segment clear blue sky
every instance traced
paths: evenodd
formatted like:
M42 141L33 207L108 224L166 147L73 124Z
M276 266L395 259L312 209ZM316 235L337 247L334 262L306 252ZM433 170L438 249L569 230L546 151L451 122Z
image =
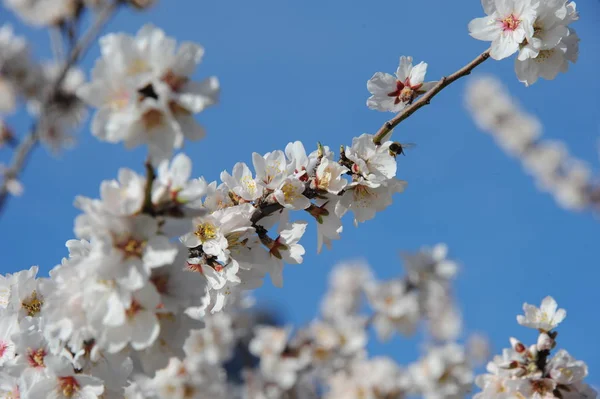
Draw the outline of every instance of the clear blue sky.
M317 256L314 226L303 241L308 251L303 265L286 267L283 289L274 289L268 281L256 296L287 313L290 321L302 324L313 317L333 264L344 259L366 258L381 277L392 277L401 271L398 252L445 241L462 267L455 289L465 314L467 331L486 331L492 339L495 354L507 345L510 335L531 341L535 334L517 325L515 317L524 301L536 303L551 293L569 313L559 332L559 343L590 365L590 382L600 386L600 342L595 335L600 326L600 220L589 214L575 214L560 209L549 195L538 192L517 162L504 155L488 136L477 131L463 107L464 80L440 94L433 103L403 123L394 134L397 140L419 144L404 157L399 157L398 175L409 182L408 188L389 209L357 229L348 221L342 240L334 243L334 249ZM184 149L194 162L194 172L212 181L238 161L251 162L251 153L282 149L288 141L302 140L309 149L317 140L336 148L364 132L373 133L390 115L366 109L366 82L375 71L394 72L401 54L429 62L428 78L436 78L453 71L485 49L486 44L470 38L466 27L471 18L483 15L479 0L349 1L336 0L186 1L161 1L150 13L123 13L108 27L112 31L136 32L145 22L152 22L179 40L197 41L206 47L206 58L196 76L218 75L222 85L222 103L200 115L209 137ZM26 189L24 196L10 202L10 208L0 221L1 272L15 272L37 263L45 273L67 253L63 243L72 236L73 219L79 212L71 205L76 194L97 197L100 180L114 178L122 165L142 171L143 151L127 152L122 146L99 143L85 128L76 149L54 159L38 149L23 178ZM550 82L541 80L529 89L522 86L515 77L512 60L486 62L478 71L499 75L530 112L542 118L546 136L566 141L572 153L589 162L598 173L598 141L600 130L600 1L582 0L577 3L583 18L574 25L582 39L580 60L569 72ZM0 8L0 23L7 21L31 38L36 56L49 57L46 32L27 30ZM387 353L405 362L416 357L418 348L399 339L386 346L372 345L375 354ZM8 120L20 133L28 128L28 120L17 117ZM99 53L95 47L83 62L88 70ZM0 150L0 162L8 160L7 150Z

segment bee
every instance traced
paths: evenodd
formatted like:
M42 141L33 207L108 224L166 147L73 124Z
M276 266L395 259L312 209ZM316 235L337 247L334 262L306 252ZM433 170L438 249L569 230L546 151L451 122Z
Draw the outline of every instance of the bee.
M406 149L412 148L416 146L416 144L412 143L405 143L393 142L389 147L389 154L395 158L398 154L406 155L404 151Z

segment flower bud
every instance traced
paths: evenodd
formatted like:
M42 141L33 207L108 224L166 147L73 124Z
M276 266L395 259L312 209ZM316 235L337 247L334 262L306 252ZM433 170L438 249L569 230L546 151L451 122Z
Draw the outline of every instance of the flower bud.
M525 352L526 348L520 341L513 337L512 338L511 336L510 341L512 347L517 353L522 354Z
M546 333L541 333L538 338L536 346L538 351L543 351L552 349L554 345L554 340Z

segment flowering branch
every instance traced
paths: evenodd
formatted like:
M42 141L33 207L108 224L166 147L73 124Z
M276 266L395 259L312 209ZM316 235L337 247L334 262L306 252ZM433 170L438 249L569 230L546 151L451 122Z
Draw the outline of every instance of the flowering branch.
M410 116L419 109L426 105L428 105L435 96L445 88L455 81L470 74L472 70L487 60L490 56L490 50L488 49L462 68L447 77L443 77L432 89L428 91L417 101L405 108L390 120L385 122L375 135L373 141L376 145L380 145L383 139L399 124Z
M249 307L243 292L259 287L268 274L274 286L282 287L284 266L301 264L306 251L301 241L310 223L290 217L292 210L312 216L317 232L317 252L341 237L344 215L352 213L356 227L387 208L408 183L395 177L402 144L386 141L392 129L444 89L490 57L501 60L519 51L516 67L519 80L530 85L539 77L550 79L576 59L578 36L566 26L578 18L574 3L561 0L540 8L529 0L483 1L487 17L475 19L468 26L472 37L492 41L492 47L455 73L433 82L425 82L427 63L412 64L412 57L402 56L395 76L377 71L367 83L369 108L397 114L376 133L354 137L350 146L341 146L337 160L330 148L320 143L309 154L300 141L291 142L282 150L252 154L252 169L242 161L220 174L220 182L192 177L192 160L183 153L172 156L188 140L200 140L206 133L193 117L218 101L220 85L215 77L195 82L192 75L204 54L204 48L188 41L178 45L159 28L147 24L134 36L111 33L100 40L101 54L87 84L75 84L76 62L120 3L145 9L153 0L77 0L77 5L93 7L110 2L80 42L72 44L64 66L49 73L35 64L27 75L25 45L13 38L11 29L0 30L0 53L13 65L0 71L21 93L36 92L27 97L35 107L34 127L19 147L7 178L13 186L36 142L52 144L73 119L80 121L84 102L98 109L91 125L92 135L112 143L124 142L127 148L147 144L146 177L122 167L117 179L101 182L99 199L78 196L74 203L82 212L74 222L75 239L66 242L70 255L52 270L50 278L37 278L38 267L0 278L0 397L45 398L51 391L57 399L123 397L140 399L249 397L347 399L369 397L400 399L406 396L447 399L465 396L475 382L482 390L474 399L496 399L507 396L567 399L596 398L596 394L584 381L588 366L556 348L556 327L567 315L550 296L539 307L526 304L518 323L540 331L537 343L527 348L517 339L487 366L488 374L474 378L472 365L488 356L480 341L467 350L455 341L461 334L461 318L452 298L451 281L459 268L442 245L402 254L406 270L403 277L380 282L361 264L335 270L319 317L292 337L289 329L260 326L242 313ZM426 355L403 369L388 357L367 357L368 326L384 341L397 333L408 336L416 332L425 320L429 342ZM505 111L478 109L486 120L502 127L502 133L529 133L518 142L534 163L535 127L522 115L507 116ZM543 176L558 179L564 197L571 200L588 187L577 168L556 165ZM42 25L60 26L67 17L79 22L79 11L70 9L57 16L31 12L29 3L13 7ZM480 99L487 92L474 90ZM473 101L484 106L491 101Z
M17 177L21 174L25 167L30 154L36 146L39 141L38 122L43 118L52 102L60 93L60 89L69 71L90 47L103 28L113 15L122 1L117 0L106 5L100 12L94 23L80 40L73 48L68 57L65 64L61 69L53 84L49 93L42 103L40 116L37 121L33 124L29 134L19 145L16 149L10 167L4 171L4 175L2 183L0 186L0 216L10 194L9 187L9 182Z

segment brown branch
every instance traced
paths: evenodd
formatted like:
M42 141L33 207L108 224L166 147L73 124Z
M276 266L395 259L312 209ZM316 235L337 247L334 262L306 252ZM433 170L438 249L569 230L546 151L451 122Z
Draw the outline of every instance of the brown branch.
M262 219L284 208L280 203L274 202L276 203L266 204L264 206L260 206L253 214L251 218L251 223L255 224Z
M373 141L376 145L380 145L382 140L399 124L410 116L419 109L426 105L428 105L433 98L446 87L455 81L470 74L472 70L489 58L489 54L490 50L486 50L468 64L454 73L446 77L443 77L432 89L427 92L417 101L405 108L389 121L385 122L383 126L378 130L373 139Z
M70 53L64 65L52 86L50 91L42 102L39 120L43 118L52 100L59 92L62 84L66 77L68 72L86 52L103 28L113 15L120 4L122 0L116 0L110 3L101 10L94 23L76 45ZM4 209L9 196L8 184L10 180L18 178L25 168L30 155L39 141L39 134L37 130L38 123L36 121L32 126L30 132L15 150L11 164L9 168L5 170L2 183L0 186L0 216Z
M156 174L153 166L149 159L145 162L146 178L146 182L144 190L144 200L142 209L142 213L145 213L154 216L155 214L154 207L152 201L152 190L153 184L156 178Z

